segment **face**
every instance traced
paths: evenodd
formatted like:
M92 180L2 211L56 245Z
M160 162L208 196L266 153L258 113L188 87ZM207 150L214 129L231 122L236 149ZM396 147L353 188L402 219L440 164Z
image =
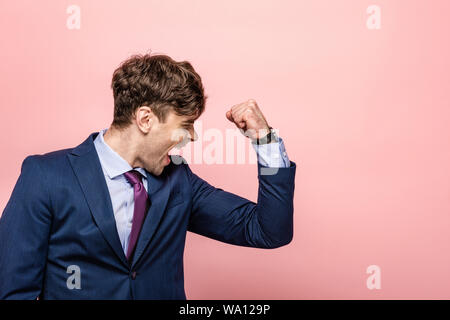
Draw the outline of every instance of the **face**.
M175 147L180 148L184 146L190 141L195 141L197 136L194 130L194 116L180 116L171 110L167 116L165 123L160 122L155 115L152 118L152 124L149 133L145 136L145 140L141 149L142 153L141 160L144 164L147 171L157 176L161 174L165 166L167 166L170 162L169 152Z

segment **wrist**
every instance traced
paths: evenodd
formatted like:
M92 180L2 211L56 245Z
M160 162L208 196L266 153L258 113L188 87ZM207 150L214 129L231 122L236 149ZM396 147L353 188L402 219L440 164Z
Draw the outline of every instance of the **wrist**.
M275 131L272 127L269 126L268 129L269 130L267 134L263 136L256 139L252 139L252 143L258 145L266 144L270 143L274 143L279 141L279 139Z

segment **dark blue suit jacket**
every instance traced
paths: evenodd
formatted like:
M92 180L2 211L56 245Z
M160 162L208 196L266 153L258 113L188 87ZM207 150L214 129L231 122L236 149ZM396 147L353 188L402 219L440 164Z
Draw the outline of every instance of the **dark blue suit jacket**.
M230 244L260 248L275 248L288 244L293 236L293 200L296 165L292 160L290 168L280 168L275 175L261 175L262 166L258 164L259 191L257 203L212 186L192 172L186 162L179 164L183 158L179 156L172 156L172 161L159 177L148 174L150 207L138 241L133 261L128 263L120 243L108 189L93 142L98 133L93 133L78 147L27 157L23 162L20 175L0 220L0 299L7 299L73 299L186 299L184 287L183 260L186 230ZM69 266L78 266L80 289L67 286L68 278L73 274Z

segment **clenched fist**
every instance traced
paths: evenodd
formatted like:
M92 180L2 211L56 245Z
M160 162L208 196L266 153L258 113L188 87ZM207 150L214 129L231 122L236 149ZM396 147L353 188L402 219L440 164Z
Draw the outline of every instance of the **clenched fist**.
M269 126L264 116L258 106L255 100L249 99L247 101L233 106L230 110L226 112L227 119L234 123L241 131L246 136L253 140L263 137L270 132Z

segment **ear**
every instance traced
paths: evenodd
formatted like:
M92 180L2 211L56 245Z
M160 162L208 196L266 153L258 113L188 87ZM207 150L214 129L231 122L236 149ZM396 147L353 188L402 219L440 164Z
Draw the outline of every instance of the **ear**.
M136 109L135 116L136 123L139 129L144 133L148 133L151 129L157 119L156 115L153 113L150 107L144 105Z

